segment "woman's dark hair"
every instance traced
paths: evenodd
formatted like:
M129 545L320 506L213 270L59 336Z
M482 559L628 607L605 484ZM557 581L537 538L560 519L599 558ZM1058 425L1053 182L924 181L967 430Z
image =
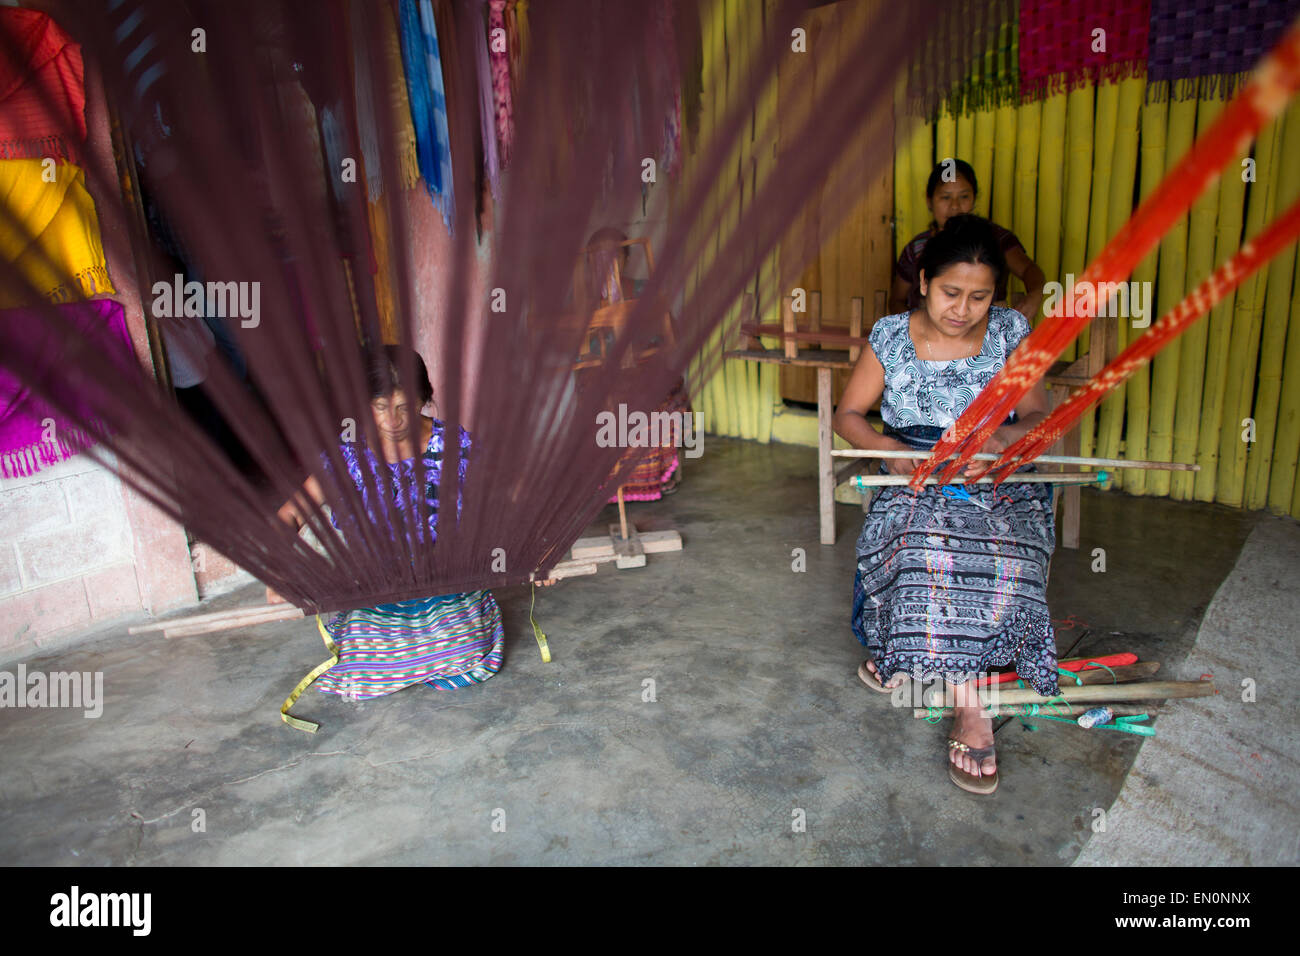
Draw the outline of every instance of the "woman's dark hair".
M928 179L926 193L927 199L932 198L940 183L944 181L943 174L948 168L948 162L952 162L955 175L965 179L970 183L973 193L978 194L978 186L974 170L968 163L958 158L937 163Z
M432 400L433 392L426 366L419 353L407 346L395 345L386 345L368 349L364 354L368 390L371 400L386 397L400 389L418 400L421 407ZM408 382L405 377L413 373L413 378Z
M982 264L993 270L995 287L1006 276L1007 268L1005 257L989 220L973 214L961 214L949 218L940 232L928 240L921 254L918 269L925 274L927 282L932 282L950 266L959 263Z

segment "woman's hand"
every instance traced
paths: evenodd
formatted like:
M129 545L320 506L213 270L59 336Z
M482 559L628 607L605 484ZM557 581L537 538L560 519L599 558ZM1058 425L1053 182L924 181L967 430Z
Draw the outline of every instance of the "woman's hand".
M266 600L268 604L284 603L285 599L270 587L266 586Z
M892 458L884 459L886 469L890 474L910 477L923 463L926 459L924 454L919 458ZM916 450L899 441L894 441L891 450L906 451L914 451Z
M980 449L978 453L991 454L999 454L1012 444L1010 439L1000 427L991 435ZM969 478L986 471L992 463L988 461L971 460L963 470L963 476Z

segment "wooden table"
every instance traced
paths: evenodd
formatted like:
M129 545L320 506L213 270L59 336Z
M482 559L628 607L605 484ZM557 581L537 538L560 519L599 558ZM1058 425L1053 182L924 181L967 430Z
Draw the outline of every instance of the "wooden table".
M833 411L832 394L832 371L836 369L851 369L855 363L848 350L834 350L812 349L800 350L796 356L790 358L782 350L747 349L727 352L724 357L792 366L813 367L817 369L818 445L818 476L820 523L820 543L832 546L835 542L835 507L834 494L837 483L832 455L833 434L831 424ZM857 459L841 469L842 474L861 470L863 459Z

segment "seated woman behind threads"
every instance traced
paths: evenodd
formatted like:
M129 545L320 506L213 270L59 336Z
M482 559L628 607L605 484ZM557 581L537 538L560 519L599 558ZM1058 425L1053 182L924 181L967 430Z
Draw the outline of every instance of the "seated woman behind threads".
M922 294L917 274L920 259L927 242L942 229L951 217L972 213L978 190L974 169L967 163L958 159L950 159L936 165L929 176L926 189L926 203L933 216L930 226L905 244L896 264L890 299L891 311L913 310L920 307ZM1010 305L1032 321L1041 307L1045 277L1042 271L1028 256L1022 244L1014 233L994 223L990 223L998 245L1005 258L1008 272L1021 280L1027 289L1023 297L1017 295ZM1007 277L1005 272L997 283L993 302L1007 302Z
M505 636L500 611L489 590L479 591L404 601L341 612L325 627L338 648L338 661L315 682L320 690L358 700L389 694L420 682L442 689L455 689L488 680L501 669ZM409 436L409 415L432 403L432 389L424 362L412 349L389 344L365 356L371 411L382 446L379 454L361 442L343 442L340 448L348 473L362 496L368 519L382 525L389 506L410 512L416 509L415 447ZM432 541L436 541L437 497L444 450L444 422L421 416L417 432L427 478L424 495L430 509L428 523ZM292 500L281 508L278 517L297 528L305 517ZM464 482L471 443L469 433L460 427L460 479ZM312 476L304 485L304 492L319 505L325 501L319 482ZM363 479L363 469L370 471L385 501L373 501ZM408 383L402 377L408 368L414 368L414 379ZM282 600L269 589L268 600ZM327 470L332 468L327 456L323 457Z
M644 280L633 279L628 274L631 246L625 244L628 236L614 227L605 227L592 234L587 243L587 264L590 287L587 291L590 298L602 307L637 298L645 284ZM677 446L667 439L662 445L652 445L644 449L630 449L628 455L639 459L622 486L624 501L651 501L676 492L681 479L681 463ZM664 402L655 409L653 414L690 414L691 410L683 379L679 379ZM607 333L607 341L593 341L593 351L603 353L612 343L612 333ZM609 498L609 503L616 503L619 497L615 494Z
M990 793L998 786L991 720L983 715L973 678L1010 662L1027 685L1046 697L1057 694L1056 646L1046 599L1047 564L1055 543L1050 485L1008 482L995 490L991 485L966 485L971 501L949 499L938 485L926 485L918 495L906 486L877 487L858 542L852 616L852 631L872 656L858 671L864 683L878 691L898 686L906 679L942 678L955 709L948 747L952 782L972 792ZM990 304L1005 266L992 225L977 216L953 217L924 248L919 273L923 306L878 320L851 377L833 421L836 432L858 449L928 450L983 390L1031 329L1022 313ZM1001 452L1044 418L1049 404L1041 381L1017 405L1014 415L987 440L982 452ZM915 459L886 459L882 471L911 476L920 462ZM879 398L886 429L882 436L866 421L866 414Z

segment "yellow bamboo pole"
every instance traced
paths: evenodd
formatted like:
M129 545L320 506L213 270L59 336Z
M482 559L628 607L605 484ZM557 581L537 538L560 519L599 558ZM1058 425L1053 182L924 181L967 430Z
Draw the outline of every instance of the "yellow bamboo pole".
M1161 179L1165 168L1168 103L1157 96L1143 105L1140 158L1140 187L1143 198L1150 193ZM1150 400L1150 365L1144 365L1130 377L1127 390L1128 410L1125 457L1148 458L1147 452ZM1154 282L1159 249L1155 249L1135 269L1131 281ZM1146 472L1137 472L1130 475L1125 484L1125 490L1137 495L1146 494Z
M1274 464L1270 477L1268 509L1281 513L1300 514L1300 497L1296 496L1300 488L1296 482L1297 465L1300 458L1300 283L1294 283L1290 312L1291 318L1283 370L1278 427L1274 450ZM1292 258L1294 271L1300 273L1300 247Z
M703 149L712 149L717 132L717 123L725 107L725 62L724 39L726 8L724 0L709 0L701 9L704 54L703 77L704 108L701 112L700 123ZM707 406L712 430L721 435L731 434L731 426L727 416L725 381L722 366L718 365L707 386ZM701 225L710 233L701 255L700 274L704 275L715 254L720 236L718 226L721 213L721 185L716 183L706 200L706 212ZM708 354L716 354L719 347L719 332L709 337Z
M1274 443L1277 433L1278 413L1294 266L1294 256L1283 254L1275 258L1268 267L1265 290L1264 321L1259 350L1258 388L1254 404L1254 417L1256 421L1256 440L1247 463L1245 493L1245 507L1253 510L1263 508L1267 502L1270 471L1274 464ZM1287 174L1277 176L1275 210L1286 210L1300 192L1300 182L1294 174L1294 158L1300 154L1300 103L1294 101L1280 119L1280 159L1289 166Z
M906 78L904 75L895 86L894 99L894 214L895 232L893 254L896 260L903 245L920 229L916 224L915 200L920 174L912 169L913 137L921 124L918 117L908 113L906 106Z
M1040 231L1037 260L1049 278L1064 282L1067 274L1080 275L1087 261L1088 217L1092 173L1094 88L1090 86L1073 90L1063 97L1066 123L1066 152L1057 161L1064 174L1064 182L1057 187L1064 196L1064 204L1058 201L1056 209L1061 235L1058 253L1054 258L1047 258L1051 247L1045 247ZM1079 353L1079 346L1072 342L1061 357L1072 361Z
M741 436L747 439L755 439L758 433L758 363L733 360L737 390L736 399L740 422ZM734 74L739 82L743 82L749 71L763 19L752 15L752 10L741 10L739 2L733 2L730 28L736 36ZM740 216L752 201L753 177L753 133L756 121L755 104L752 100L749 106L751 120L741 138L737 173L740 186L741 203L736 211ZM743 312L743 295L734 306L736 321L749 320ZM735 101L737 94L733 93L731 99Z
M956 119L956 151L953 155L970 163L974 152L974 116L969 112L964 110Z
M931 120L917 126L912 136L910 158L912 182L904 184L910 191L909 205L912 210L912 223L909 232L900 232L897 237L898 250L915 235L928 228L931 218L925 203L924 191L927 179L936 161L935 138L937 134L937 124Z
M1224 404L1225 419L1219 442L1217 501L1236 507L1243 505L1246 459L1254 444L1243 440L1244 421L1251 416L1256 368L1263 317L1264 279L1257 273L1238 288L1228 362L1228 376ZM1294 160L1283 160L1279 153L1281 118L1264 128L1256 143L1256 181L1250 185L1247 205L1246 238L1254 237L1274 215L1277 185Z
M992 180L995 123L993 109L982 109L974 114L974 143L970 160L979 183L980 193L976 196L975 213L988 218L990 214L990 194Z
M1155 459L1169 460L1172 454L1174 416L1178 385L1182 337L1173 340L1156 355L1152 363L1151 414L1147 455ZM1163 315L1177 304L1189 290L1186 267L1188 219L1186 214L1177 220L1161 241L1156 295L1157 305L1155 316ZM1170 103L1166 151L1166 174L1180 161L1194 140L1197 101L1195 96ZM1147 475L1147 492L1157 495L1167 495L1169 491L1168 474Z
M1146 83L1143 77L1125 79L1119 85L1119 95L1115 125L1116 133L1114 145L1106 229L1108 235L1116 231L1130 216L1133 208L1132 197L1137 168L1137 155L1140 108ZM1121 385L1101 402L1098 414L1098 428L1095 452L1099 457L1118 458L1124 414L1125 385ZM1118 349L1122 350L1128 343L1129 322L1121 321L1118 325ZM1123 474L1117 476L1116 487L1123 487Z
M1071 257L1062 263L1077 276L1099 251L1109 235L1108 217L1119 89L1115 83L1104 83L1100 87L1081 90L1071 94L1071 144L1079 135L1087 138L1082 148L1072 146L1068 187L1071 192L1083 192L1082 181L1091 182L1091 196L1081 198L1086 204L1087 227L1084 254L1080 261ZM1093 454L1096 424L1096 411L1091 409L1081 417L1079 424L1081 454ZM1076 356L1088 355L1094 343L1089 326L1081 332ZM1079 176L1074 175L1076 162L1080 165Z
M1017 108L1013 105L1001 105L995 111L994 165L991 186L991 219L1009 229L1012 222L1015 196L1015 169L1017 126Z
M756 189L762 189L773 174L775 151L767 146L779 128L778 87L775 79L766 85L758 100L755 119L756 138L759 145L754 157ZM754 363L757 367L757 441L770 443L774 410L779 401L779 366L768 363ZM755 316L762 324L779 323L779 247L769 253L760 267L755 287L759 307ZM766 35L764 27L774 19L771 15L761 17L757 42L762 45ZM764 346L773 347L776 343L775 336L762 339ZM777 0L763 0L770 11Z
M947 158L960 158L957 152L957 130L956 119L942 109L936 123L936 144L935 163Z
M1037 141L1038 159L1038 185L1036 201L1036 224L1031 245L1023 235L1019 236L1033 260L1039 263L1049 278L1057 274L1060 261L1062 218L1062 196L1064 187L1066 136L1067 94L1059 93L1046 98L1042 104L1040 133Z
M1181 335L1181 356L1173 432L1173 459L1182 462L1195 462L1207 367L1206 347L1209 334L1209 320L1202 318ZM1189 215L1189 230L1187 252L1186 286L1193 287L1214 271L1215 232L1219 201L1217 181L1194 204ZM1197 130L1206 129L1222 110L1223 100L1209 95L1209 78L1202 78L1201 95L1197 108ZM1176 474L1170 482L1169 495L1180 500L1191 500L1194 489L1194 474Z
M1228 375L1228 361L1233 332L1237 291L1233 290L1212 310L1208 321L1206 355L1201 417L1197 442L1196 462L1202 466L1194 481L1194 498L1206 502L1216 500L1221 432L1228 428L1224 410ZM1219 199L1216 230L1215 267L1219 267L1239 250L1244 215L1246 185L1240 160L1248 157L1251 147L1249 143L1244 145L1237 162L1229 165L1217 184Z
M1015 198L1011 227L1027 250L1033 255L1036 248L1036 217L1038 190L1038 159L1043 105L1041 101L1036 100L1019 105L1017 111L1016 159L1015 168ZM1023 290L1023 284L1013 279L1008 291Z

